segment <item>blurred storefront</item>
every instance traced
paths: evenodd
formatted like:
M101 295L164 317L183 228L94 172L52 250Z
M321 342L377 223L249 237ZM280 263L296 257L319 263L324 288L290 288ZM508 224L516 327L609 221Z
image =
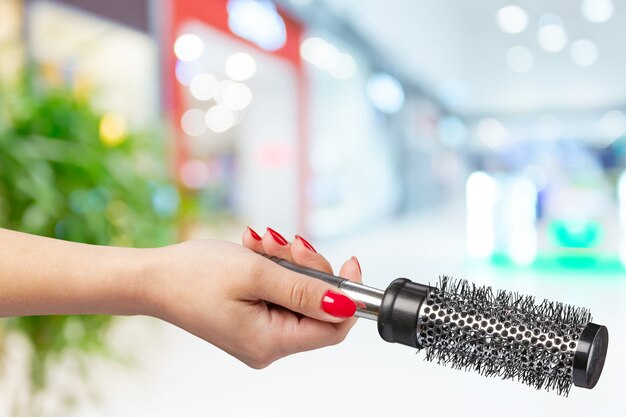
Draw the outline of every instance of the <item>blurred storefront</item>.
M296 22L280 14L273 4L266 2L234 1L213 1L200 7L194 1L180 1L171 3L169 40L165 42L164 53L167 58L167 77L168 101L177 130L176 171L185 193L194 193L200 200L197 217L209 222L216 216L222 219L234 218L261 229L267 225L274 225L284 231L294 233L301 228L306 211L303 190L307 178L306 155L308 139L306 108L307 91L298 50L302 29Z
M436 126L440 111L435 104L403 86L363 50L322 25L309 25L267 1L213 0L200 6L195 1L135 2L129 7L124 2L66 1L5 1L15 12L24 7L24 19L13 17L15 37L22 35L27 54L51 83L70 83L77 92L92 91L96 108L109 114L114 129L164 129L170 151L161 163L167 164L180 189L182 238L207 234L206 226L242 222L261 229L270 224L289 234L305 231L314 237L338 236L403 212L415 210L435 204L450 193L446 178L455 177L461 159L437 142ZM165 124L160 115L167 114Z

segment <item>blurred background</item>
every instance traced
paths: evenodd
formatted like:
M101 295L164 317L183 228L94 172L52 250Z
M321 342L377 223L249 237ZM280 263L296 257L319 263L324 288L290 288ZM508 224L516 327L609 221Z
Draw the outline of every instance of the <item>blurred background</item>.
M374 323L361 321L342 345L287 358L260 372L249 369L219 350L170 325L144 317L32 317L0 321L0 416L114 416L389 415L523 416L528 413L621 416L622 375L626 372L624 322L626 311L626 4L615 0L490 1L256 0L55 0L0 0L0 227L89 243L145 247L202 237L238 240L246 224L261 232L269 225L288 237L300 232L336 266L353 254L360 258L366 284L381 288L400 275L428 284L443 274L590 308L597 322L608 326L612 342L602 379L592 392L574 388L567 399L515 383L490 379L424 362L410 349L381 341Z

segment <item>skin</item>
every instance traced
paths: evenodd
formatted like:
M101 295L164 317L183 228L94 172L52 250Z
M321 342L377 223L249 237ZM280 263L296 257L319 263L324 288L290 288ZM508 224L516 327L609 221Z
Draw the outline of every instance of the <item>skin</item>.
M345 338L356 319L335 317L322 311L321 302L326 291L340 292L328 284L285 269L258 254L267 254L283 258L302 265L332 273L332 268L324 257L307 248L299 238L283 247L267 233L257 242L247 229L242 236L243 245L217 240L195 240L160 248L142 249L96 246L63 241L0 229L0 317L35 315L79 314L147 315L167 321L209 342L253 368L262 369L278 359L291 354L337 344ZM338 275L357 282L362 281L357 259L352 258L343 264Z

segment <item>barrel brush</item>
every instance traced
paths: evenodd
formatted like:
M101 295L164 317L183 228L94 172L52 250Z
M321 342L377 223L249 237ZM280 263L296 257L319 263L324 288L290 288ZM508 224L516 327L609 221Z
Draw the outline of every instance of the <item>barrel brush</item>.
M595 386L602 372L608 345L608 332L606 327L591 322L591 315L586 309L547 300L537 303L534 297L501 290L494 292L489 286L477 286L464 280L454 280L445 276L434 286L412 282L405 278L397 278L384 291L357 283L316 270L296 265L280 258L269 258L286 268L324 281L337 287L357 303L356 316L377 321L380 336L388 342L404 344L425 352L425 359L457 369L473 371L485 376L517 380L537 389L552 390L567 397L572 385L590 389Z

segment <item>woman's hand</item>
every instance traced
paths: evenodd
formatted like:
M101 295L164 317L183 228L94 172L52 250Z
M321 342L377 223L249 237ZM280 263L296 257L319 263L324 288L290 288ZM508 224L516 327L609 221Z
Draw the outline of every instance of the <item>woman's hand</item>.
M263 368L280 358L294 353L336 344L343 340L354 323L355 303L336 288L324 282L290 271L258 254L266 254L283 258L295 263L330 273L332 269L327 260L316 252L310 244L297 235L291 244L270 228L262 238L249 228L243 234L243 246L218 240L197 240L152 250L155 267L149 268L151 277L144 281L142 299L149 301L147 313L172 323L215 345L253 368ZM359 262L353 257L342 265L339 275L350 280L361 282Z
M168 321L206 340L255 368L263 368L275 360L289 354L335 344L343 340L354 322L355 303L329 284L288 270L258 254L267 254L283 258L295 263L332 273L329 263L300 237L290 244L277 233L270 230L261 238L249 229L243 235L244 246L218 240L197 240L157 249L137 249L88 245L46 238L0 229L0 317L61 314L104 314L123 315L148 314ZM343 264L339 275L360 282L360 269L355 257Z

